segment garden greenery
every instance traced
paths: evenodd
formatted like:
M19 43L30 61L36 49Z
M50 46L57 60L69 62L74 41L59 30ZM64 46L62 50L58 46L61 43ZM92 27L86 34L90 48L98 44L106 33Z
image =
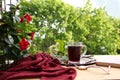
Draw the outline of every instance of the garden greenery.
M85 6L83 7L76 8L70 5L65 3L61 0L32 0L28 1L24 0L21 0L20 5L20 14L22 15L26 13L30 13L28 14L32 15L33 21L39 32L38 33L33 41L34 44L30 46L34 46L29 49L34 52L41 50L44 51L49 51L49 47L57 43L57 41L62 42L64 42L64 44L68 44L66 43L72 41L77 41L82 42L87 45L88 49L87 54L118 54L117 50L119 50L120 48L120 36L119 32L120 26L120 19L117 19L112 17L108 14L104 8L93 8L90 2L90 0L88 0ZM63 51L62 52L63 54L65 51L64 49L58 49ZM64 48L63 45L62 48Z

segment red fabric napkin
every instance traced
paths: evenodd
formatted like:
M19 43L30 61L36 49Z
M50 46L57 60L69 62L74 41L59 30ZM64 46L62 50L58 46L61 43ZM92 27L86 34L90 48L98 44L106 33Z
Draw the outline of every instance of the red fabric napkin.
M0 80L11 80L25 78L40 78L42 80L74 80L74 79L76 76L76 70L72 68L66 68L60 65L61 64L59 60L57 59L55 59L48 54L43 52L39 52L39 53L34 54L36 55L25 57L27 58L23 58L19 60L12 64L12 67L5 71L1 71L0 69Z

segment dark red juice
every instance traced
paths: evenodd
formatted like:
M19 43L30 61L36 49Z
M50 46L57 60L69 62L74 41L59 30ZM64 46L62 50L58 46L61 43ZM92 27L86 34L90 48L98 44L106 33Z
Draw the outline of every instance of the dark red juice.
M82 47L83 46L68 46L68 57L70 61L77 62L80 60L80 54Z

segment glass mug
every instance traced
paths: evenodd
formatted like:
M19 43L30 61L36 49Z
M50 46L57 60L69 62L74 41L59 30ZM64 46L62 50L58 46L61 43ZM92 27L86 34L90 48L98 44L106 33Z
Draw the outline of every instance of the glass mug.
M80 57L86 54L87 50L87 46L85 45L81 42L72 42L68 43L67 47L68 45L68 63L71 64L80 64ZM82 51L83 49L83 53Z

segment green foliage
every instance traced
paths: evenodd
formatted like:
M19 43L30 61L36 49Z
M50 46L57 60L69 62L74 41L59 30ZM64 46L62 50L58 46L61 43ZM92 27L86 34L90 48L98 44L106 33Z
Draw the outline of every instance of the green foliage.
M0 54L4 55L7 57L5 58L9 57L5 55L7 55L12 56L10 57L14 57L13 60L18 59L24 55L26 55L23 53L27 53L27 50L23 51L24 44L23 46L22 44L22 50L21 48L21 44L20 46L21 40L21 39L25 38L29 40L31 39L31 35L30 34L31 32L36 30L36 28L34 24L30 23L29 23L32 19L30 15L29 14L25 15L23 15L20 17L19 18L17 14L16 16L16 12L17 12L19 8L18 9L18 4L17 6L15 5L10 5L10 7L9 11L4 11L1 13L0 26L0 32L1 36L0 41ZM29 45L29 43L27 40L28 44L27 46ZM25 46L25 48L29 48L28 47ZM27 19L25 18L26 16L27 18ZM25 44L25 43L26 42L22 43ZM29 21L28 19L29 16Z
M18 59L18 57L20 56L19 52L20 54L19 47L15 45L13 45L19 42L17 35L17 30L15 28L14 21L13 17L16 10L17 9L13 8L15 9L11 8L9 12L5 11L1 13L2 18L0 20L0 36L1 34L0 43L0 54L3 55L9 55L8 58L13 57L13 59ZM15 7L13 6L12 6L11 7Z
M73 9L71 6L67 5L66 5L62 2L59 0L51 1L53 0L42 0L40 1L36 0L32 0L29 2L24 2L26 1L21 2L21 9L20 13L23 14L25 13L23 12L27 12L31 14L32 15L33 15L34 22L39 29L41 41L38 43L42 45L40 46L43 51L44 49L47 50L50 45L54 44L56 39L64 40L65 38L67 41L66 37L66 33L65 29L67 26L67 22L70 12L74 10ZM41 36L43 36L44 34L45 38L41 38ZM71 16L71 18L75 18L73 17ZM72 9L69 9L70 8ZM70 11L67 11L68 10Z
M65 50L66 42L63 40L56 40L56 43L58 43L58 47L57 47L59 51L59 53L61 53L65 52L66 48Z
M66 42L73 41L77 41L82 42L87 45L88 49L87 55L88 54L117 54L116 50L120 49L120 38L119 34L120 24L120 20L118 19L113 18L107 14L107 13L104 8L93 9L91 4L90 1L90 0L87 1L86 5L82 8L76 8L64 3L60 0L31 0L28 2L27 2L24 0L22 0L21 3L21 9L20 13L23 14L26 12L30 13L33 17L35 25L38 27L40 34L39 41L38 41L40 45L35 47L39 47L41 49L39 50L48 51L49 46L55 44L58 39L62 41L62 40ZM59 46L59 50L65 52L60 48ZM44 38L41 37L44 36ZM36 45L38 44L37 42ZM63 48L62 44L61 45Z

